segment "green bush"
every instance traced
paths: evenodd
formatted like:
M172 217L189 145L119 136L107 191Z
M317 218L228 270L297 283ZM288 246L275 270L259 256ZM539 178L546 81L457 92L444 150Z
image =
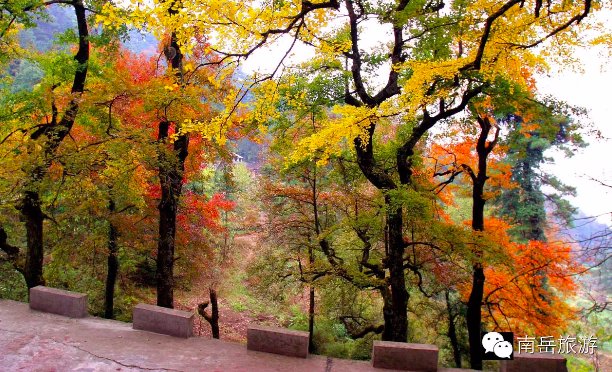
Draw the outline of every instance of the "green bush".
M583 359L571 356L567 356L567 363L568 371L571 372L588 372L595 371L595 369L592 364L588 361Z
M27 293L28 293L26 284L22 274L16 271L10 263L6 262L0 262L0 299L6 299L25 302L27 301Z

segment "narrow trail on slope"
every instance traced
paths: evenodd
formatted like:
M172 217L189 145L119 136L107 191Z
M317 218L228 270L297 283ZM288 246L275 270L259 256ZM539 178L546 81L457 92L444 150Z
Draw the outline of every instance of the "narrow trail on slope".
M218 294L220 338L229 341L246 342L246 331L249 324L264 322L270 324L276 323L276 319L273 315L261 314L255 314L243 305L239 295L237 300L230 302L226 296L237 291L250 292L246 278L246 271L253 262L256 256L256 251L259 241L259 235L255 233L250 233L235 236L228 248L228 253L225 262L220 265L221 269L216 277L210 270L204 269L197 279L193 282L190 291L177 293L176 308L194 311L201 302L209 301L209 287L214 284ZM194 329L195 335L211 338L211 328L207 321L196 314ZM233 298L238 297L234 293ZM210 306L206 309L210 312Z

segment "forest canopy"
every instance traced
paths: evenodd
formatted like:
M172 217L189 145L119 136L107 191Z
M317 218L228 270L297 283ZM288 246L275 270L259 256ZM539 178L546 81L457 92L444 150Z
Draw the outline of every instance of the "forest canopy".
M572 229L583 225L578 209L567 200L576 190L545 170L545 164L564 160L549 153L570 155L587 145L588 118L585 110L539 92L537 76L560 67L581 69L577 52L591 46L612 47L612 33L604 18L612 13L610 2L594 0L528 0L258 1L202 0L180 1L11 0L0 5L0 298L27 300L28 288L44 285L89 293L90 312L104 317L130 321L132 307L139 301L196 311L212 326L197 328L217 338L244 339L238 324L246 319L310 331L312 353L359 359L368 358L373 340L437 344L443 366L488 368L481 355L481 331L509 331L520 335L555 336L579 332L599 335L601 352L610 352L609 284L610 228L598 224L587 236ZM268 53L263 68L249 74L244 67L259 54ZM581 357L569 361L579 369L597 363Z

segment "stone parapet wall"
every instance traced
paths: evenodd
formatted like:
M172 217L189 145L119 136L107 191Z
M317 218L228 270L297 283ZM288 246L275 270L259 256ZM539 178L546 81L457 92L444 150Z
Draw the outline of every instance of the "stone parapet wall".
M438 348L434 345L380 341L373 341L371 368L416 371L470 371L459 369L438 367ZM247 350L263 352L308 359L309 336L307 332L257 325L250 325L247 330ZM138 304L133 311L133 328L177 337L188 338L193 336L193 326L195 314L191 312L165 308L146 304ZM30 309L75 318L87 317L87 295L69 291L41 286L30 288ZM514 360L500 361L500 372L568 372L567 365L564 356L547 353L534 353L532 354L514 354Z
M250 325L247 330L247 349L249 350L265 352L289 356L304 358L308 357L309 334L306 332L298 331L275 327L271 327L255 325Z
M87 305L87 295L79 293L53 288L42 286L38 286L30 289L30 298L29 305L31 309L39 311L52 313L75 318L82 318L88 316Z
M134 308L133 315L133 329L143 330L172 336L187 338L193 336L193 324L195 313L145 304L139 304Z

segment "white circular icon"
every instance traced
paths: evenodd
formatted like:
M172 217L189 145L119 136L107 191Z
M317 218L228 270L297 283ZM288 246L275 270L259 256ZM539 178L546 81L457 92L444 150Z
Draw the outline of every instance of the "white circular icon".
M495 355L500 358L507 358L509 359L512 353L513 349L512 345L507 341L503 341L495 344L493 350Z

